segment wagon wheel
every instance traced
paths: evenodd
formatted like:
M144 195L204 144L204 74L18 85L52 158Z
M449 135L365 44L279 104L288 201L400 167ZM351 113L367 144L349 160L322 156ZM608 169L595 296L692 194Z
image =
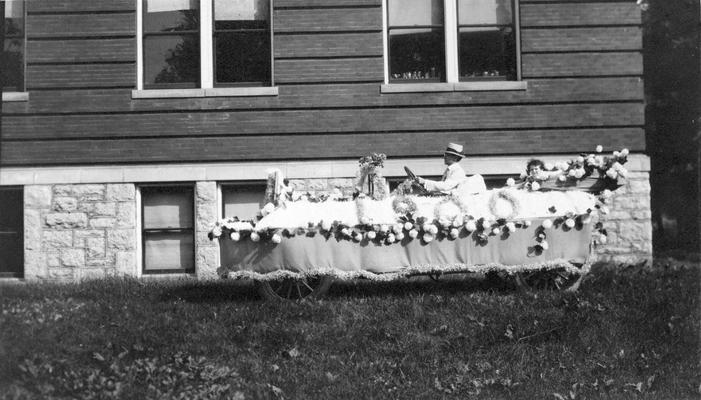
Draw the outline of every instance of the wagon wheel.
M314 277L291 278L287 278L279 280L261 281L256 282L258 290L262 297L268 300L290 300L294 301L321 297L329 288L335 279L329 276L312 276Z
M527 290L552 290L573 292L578 290L584 276L584 273L570 273L562 269L555 269L551 270L539 270L515 273L515 281L519 288Z

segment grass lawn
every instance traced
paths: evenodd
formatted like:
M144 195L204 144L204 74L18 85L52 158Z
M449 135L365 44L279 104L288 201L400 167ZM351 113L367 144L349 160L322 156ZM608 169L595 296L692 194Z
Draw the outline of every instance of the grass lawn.
M660 262L653 271L631 266L613 273L611 268L595 268L577 293L521 292L509 288L495 290L479 280L456 277L438 283L421 278L389 283L358 281L335 284L323 300L298 303L277 303L260 301L251 282L146 282L118 279L67 285L0 285L0 398L101 398L366 399L377 398L426 399L456 398L503 399L688 399L701 397L701 328L699 304L701 269L697 266L668 266Z

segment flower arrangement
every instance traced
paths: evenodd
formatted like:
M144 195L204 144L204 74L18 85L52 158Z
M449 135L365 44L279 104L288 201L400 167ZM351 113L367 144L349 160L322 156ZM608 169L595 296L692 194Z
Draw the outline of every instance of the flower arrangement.
M367 184L367 193L373 200L380 200L389 196L389 189L385 180L382 175L382 169L387 156L382 153L374 153L369 156L364 156L359 159L359 167L356 176L355 188L357 193L361 193Z
M518 200L510 190L498 190L490 197L489 204L490 211L496 218L507 219L513 218L520 213L520 204ZM509 204L507 209L504 204Z

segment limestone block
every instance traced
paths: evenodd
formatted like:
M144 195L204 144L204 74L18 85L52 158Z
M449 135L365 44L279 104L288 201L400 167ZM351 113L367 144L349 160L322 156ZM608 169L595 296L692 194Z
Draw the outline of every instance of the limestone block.
M52 195L51 186L47 185L28 185L24 187L24 207L27 208L36 208L34 209L50 208L51 204Z
M74 230L74 236L76 239L81 238L95 238L100 237L104 238L105 236L105 230L89 229L87 230Z
M55 196L60 197L68 197L73 195L73 185L55 185L53 188L53 192Z
M101 279L105 277L105 272L104 268L82 268L84 269L79 269L75 271L75 276L77 280L88 280Z
M23 218L24 228L24 248L28 250L37 250L41 249L42 226L41 219L41 214L39 210L31 209L25 209Z
M198 246L196 250L196 272L197 278L202 280L217 279L218 277L216 271L219 266L219 249L215 246Z
M116 222L116 218L110 217L96 217L98 218L94 218L90 219L90 227L94 229L100 229L111 228L115 226Z
M24 278L30 280L34 280L48 277L47 257L44 252L37 250L29 250L24 252Z
M208 231L217 219L217 208L216 204L206 204L198 203L196 207L196 216L195 218L197 231Z
M46 215L45 225L52 228L85 228L87 225L87 215L84 213L53 213Z
M77 210L78 204L77 199L73 197L55 197L54 200L52 209L59 212L72 212Z
M201 181L196 183L196 188L195 192L196 198L196 202L199 203L205 202L208 203L216 203L217 199L217 187L216 182L212 181Z
M631 221L631 222L621 224L619 232L621 238L626 241L631 243L636 242L643 242L652 240L652 228L650 222L635 222Z
M136 237L134 229L116 229L108 231L107 240L107 249L124 250L131 250L135 249L135 237Z
M328 185L327 184L327 179L308 179L306 180L305 181L305 190L310 191L322 191L326 189Z
M57 252L48 252L50 253L46 253L47 265L50 268L56 268L61 267L60 254Z
M105 185L87 184L82 184L80 185L72 185L72 189L71 191L73 195L82 201L92 201L103 200L105 196Z
M354 179L346 178L342 179L330 179L328 182L328 189L332 191L335 187L342 190L348 188L353 188L354 184Z
M121 202L117 204L116 225L118 227L136 227L136 211L135 213L136 204L133 202Z
M118 274L130 276L136 276L136 255L134 251L120 251L116 252L115 271Z
M108 268L112 268L114 263L112 259L108 258L95 258L91 259L88 259L86 263L86 267L98 267L104 270L104 269Z
M92 214L96 216L116 216L116 202L93 202Z
M71 249L62 249L60 252L61 264L65 267L77 268L81 268L85 266L85 250L83 249L69 248Z
M132 184L108 184L106 187L105 200L110 201L133 201L135 198L135 186Z
M293 188L294 190L299 191L305 191L306 189L306 185L304 180L302 179L290 179L289 182L289 186Z
M628 185L629 183L629 192L635 194L644 194L649 193L651 189L650 184L648 179L640 180L629 180Z
M52 249L69 248L73 246L73 236L72 231L68 230L45 230L43 233L43 241L45 249Z
M621 210L614 209L614 210L609 212L606 216L606 220L627 220L632 218L631 213L631 212L625 210Z
M74 272L76 271L72 268L49 268L48 278L54 280L66 282L73 281L75 276Z
M87 253L87 258L94 259L101 258L105 256L105 238L85 238L85 246Z

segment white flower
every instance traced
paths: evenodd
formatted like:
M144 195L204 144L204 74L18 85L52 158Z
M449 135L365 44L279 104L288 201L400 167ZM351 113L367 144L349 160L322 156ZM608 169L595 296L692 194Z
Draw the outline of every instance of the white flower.
M628 172L626 168L622 167L617 171L620 177L625 178Z
M603 146L601 145L597 145L596 147L596 151L597 153L601 153L603 150Z
M569 165L565 162L559 162L556 164L556 168L563 171L567 170L568 166Z
M525 174L527 173L523 172L520 174L520 179L525 179L527 175Z
M472 232L476 230L477 229L475 221L471 219L472 220L467 221L464 226L465 226L465 228L468 232Z
M454 228L453 227L450 231L450 234L451 238L456 239L458 237L459 233L458 229Z
M275 210L275 205L272 203L268 203L262 208L261 213L264 217L265 216L269 214Z
M405 222L404 227L404 229L408 231L412 229L413 228L413 224L410 222Z
M481 224L482 229L485 230L489 229L491 226L491 222L485 219L484 219Z
M548 162L547 161L544 165L544 169L548 171L550 171L554 169L554 165L552 163Z
M451 227L451 221L445 218L440 218L438 222L443 228L448 228L450 225Z
M626 156L629 154L629 150L626 148L625 148L621 150L620 155L621 156L625 157Z
M514 232L516 231L516 227L514 222L508 222L505 224L505 228L506 228L508 232Z
M622 167L622 165L618 162L614 162L611 167L612 168L616 171L619 172Z
M541 224L544 229L549 229L553 227L553 223L552 220L548 219L545 219Z
M326 231L330 231L332 228L332 223L328 221L322 221L321 226L322 230Z
M584 162L584 157L582 156L578 156L576 160L577 160L577 162L581 164L582 163Z
M428 232L430 228L430 224L428 223L424 223L421 228L423 232Z
M236 242L240 240L240 233L238 232L232 232L230 235L231 240Z
M376 233L374 231L370 231L366 233L366 237L370 240L374 240L376 237Z
M417 238L418 234L418 231L416 229L413 229L409 230L409 236L413 239Z
M368 217L364 216L362 216L359 220L359 222L363 225L368 225L370 223L370 219Z
M498 227L496 227L492 229L491 234L494 235L499 235L501 233L501 229Z
M282 239L282 237L281 235L276 233L271 237L271 241L274 243L278 244L281 243Z
M405 236L404 233L400 232L395 235L396 242L397 241L401 241L403 240Z
M402 232L402 228L403 228L402 224L395 224L394 226L393 224L392 231L396 234L398 234Z
M573 220L575 219L569 218L565 221L565 225L569 228L573 228L575 225L575 221Z
M251 232L250 237L251 241L256 242L257 242L261 239L260 238L259 234L255 232Z
M433 225L430 225L429 230L429 231L432 235L436 235L437 234L439 230L437 226Z
M452 225L453 228L458 228L462 225L459 219L455 218L457 219L453 220Z
M425 233L422 238L427 243L429 243L434 240L434 236L433 235L429 233Z
M609 213L609 211L608 207L604 206L602 206L601 208L600 206L600 210L599 208L600 213L605 215Z
M571 169L569 170L567 175L571 177L575 177L576 171L575 173L575 169Z
M547 241L543 240L540 244L540 246L541 246L543 250L547 250L549 247L549 245Z
M341 229L341 234L345 236L350 236L351 234L350 229L348 228L345 228Z
M619 157L620 155L621 154L617 151L615 151L612 153L614 157Z
M605 189L602 193L603 198L607 199L611 198L613 194L611 190L607 189Z
M380 228L380 232L387 233L389 230L389 226L387 225L381 225Z
M564 175L559 175L558 177L558 181L559 181L563 182L567 180L567 177Z
M525 220L521 223L523 223L524 227L530 227L531 225L531 221L529 220Z
M358 232L354 232L352 236L353 240L357 242L361 241L362 239L362 234Z
M616 179L618 175L618 174L613 168L606 170L606 176L607 176L612 179Z
M387 236L386 241L389 245L390 244L395 242L396 238L394 234L391 233Z
M215 226L212 230L212 233L214 237L220 237L222 233L222 231L220 227L219 226Z
M510 187L514 186L515 184L515 180L512 178L508 178L506 182L506 185Z
M531 185L531 190L534 191L538 191L540 188L540 184L537 182L532 182Z
M575 178L579 179L582 178L585 173L585 170L580 168L577 168L575 171Z
M602 234L602 235L599 236L598 242L603 245L607 243L607 236Z
M603 156L597 156L595 157L596 165L598 166L602 166L604 162L604 160Z

